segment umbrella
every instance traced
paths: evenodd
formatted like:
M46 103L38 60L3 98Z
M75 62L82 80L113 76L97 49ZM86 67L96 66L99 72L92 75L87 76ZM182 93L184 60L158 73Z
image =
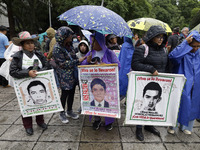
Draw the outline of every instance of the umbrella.
M168 24L156 19L152 18L139 18L137 19L131 20L127 22L128 26L131 28L141 30L147 31L152 25L158 25L162 26L165 30L167 32L172 32L172 31Z
M190 31L190 32L195 30L199 32L200 32L200 24L199 24L196 26L191 30Z
M123 18L114 12L102 6L86 5L81 5L83 6L78 6L71 9L67 11L59 16L59 20L67 21L69 25L77 25L86 30L94 30L99 32L103 34L114 34L117 36L122 37L124 36L132 38L132 34L131 30Z

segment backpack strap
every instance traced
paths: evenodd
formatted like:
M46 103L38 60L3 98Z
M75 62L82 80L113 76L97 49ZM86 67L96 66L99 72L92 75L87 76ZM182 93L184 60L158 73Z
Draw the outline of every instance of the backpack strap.
M149 52L149 48L146 44L142 44L145 48L144 58L146 58L147 57Z

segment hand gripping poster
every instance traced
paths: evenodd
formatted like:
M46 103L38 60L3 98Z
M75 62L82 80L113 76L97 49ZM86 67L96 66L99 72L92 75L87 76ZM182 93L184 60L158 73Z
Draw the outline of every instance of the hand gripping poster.
M152 76L150 73L133 71L128 74L129 80L127 95L127 100L125 124L145 125L168 126L176 126L176 124L178 113L181 96L182 92L186 79L184 75L159 73L159 76Z
M107 64L103 65L90 65L78 66L79 76L79 81L81 97L81 102L82 110L81 114L90 115L109 117L116 118L120 118L120 109L119 88L118 69L118 65L114 64Z
M42 71L37 73L37 77L33 78L29 77L28 78L18 79L14 78L14 87L17 97L21 112L22 116L25 117L38 115L50 113L58 112L63 110L60 100L59 94L57 88L56 82L55 81L54 74L53 70L48 70L46 71Z

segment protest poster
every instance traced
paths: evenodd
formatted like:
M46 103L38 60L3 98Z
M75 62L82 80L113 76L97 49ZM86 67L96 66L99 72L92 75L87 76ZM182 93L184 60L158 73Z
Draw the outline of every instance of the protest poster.
M60 100L59 94L57 88L56 82L55 81L54 74L53 70L49 70L45 71L37 72L37 76L35 78L27 77L29 78L18 79L14 78L14 87L17 97L21 112L22 116L25 117L39 115L50 113L58 112L63 110Z
M79 76L80 91L81 97L81 102L82 110L81 114L88 115L103 116L105 117L120 118L120 108L119 89L118 68L118 64L105 64L103 65L88 65L78 66Z
M167 126L176 126L176 124L178 113L179 106L182 92L186 79L184 75L172 74L159 73L159 76L152 76L152 74L144 72L139 72L133 71L128 74L129 80L127 95L127 104L126 113L125 124L148 125Z
M119 57L120 51L121 50L113 50L117 57Z

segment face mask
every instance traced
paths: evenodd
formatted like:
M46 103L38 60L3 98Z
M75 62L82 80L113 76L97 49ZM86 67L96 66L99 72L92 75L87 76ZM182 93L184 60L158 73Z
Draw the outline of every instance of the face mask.
M73 40L73 42L77 42L78 41L75 37Z

